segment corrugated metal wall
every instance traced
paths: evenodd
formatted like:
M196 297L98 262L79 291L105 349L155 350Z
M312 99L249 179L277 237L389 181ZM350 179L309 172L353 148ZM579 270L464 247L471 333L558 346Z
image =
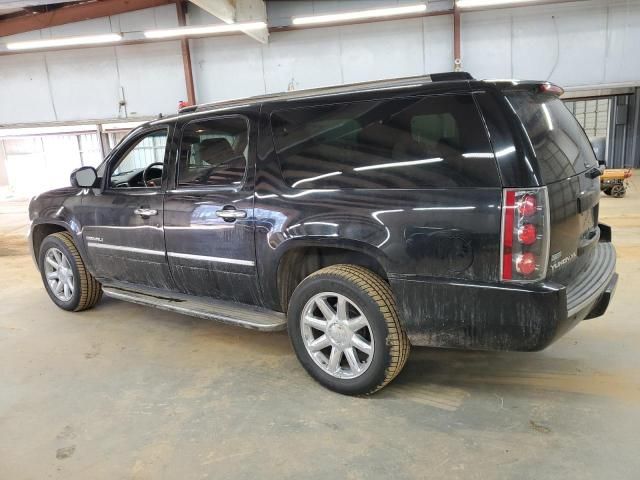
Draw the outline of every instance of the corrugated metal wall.
M271 35L269 44L262 45L243 35L192 40L193 62L198 101L202 102L339 83L450 70L452 66L452 20L450 16L443 16L275 33ZM462 15L462 45L463 67L478 78L526 78L549 79L565 86L597 85L640 80L640 56L634 51L640 42L640 2L588 0L574 3L467 13ZM179 42L170 42L5 56L0 57L0 124L136 117L174 112L178 101L186 97ZM22 34L14 37L26 38L136 30L176 26L175 7L166 6ZM390 4L389 0L368 0L360 2L269 2L269 15L274 24L287 23L292 14L318 13ZM216 20L196 7L190 7L189 23L212 23ZM430 8L448 8L450 2L430 2ZM126 109L119 106L121 100L126 100Z

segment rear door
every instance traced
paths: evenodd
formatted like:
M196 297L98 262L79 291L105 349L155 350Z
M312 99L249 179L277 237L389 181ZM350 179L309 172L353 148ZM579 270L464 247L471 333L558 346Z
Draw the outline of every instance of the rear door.
M507 100L519 117L530 141L535 155L542 183L548 187L551 231L548 277L566 285L573 275L589 262L599 237L597 225L600 193L599 179L594 170L598 164L588 139L579 123L557 96L529 91L515 91L506 93Z
M179 290L186 294L228 300L251 304L260 304L260 298L256 273L254 238L253 183L255 129L250 128L250 114L220 114L183 121L178 128L179 151L177 164L174 173L174 187L166 192L164 208L165 236L168 259L172 276Z

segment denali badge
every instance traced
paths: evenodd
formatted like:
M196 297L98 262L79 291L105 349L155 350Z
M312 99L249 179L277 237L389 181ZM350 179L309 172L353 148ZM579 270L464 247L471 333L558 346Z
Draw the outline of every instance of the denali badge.
M550 264L551 270L554 271L570 262L577 257L577 253L575 252L570 255L555 262ZM561 255L561 251L556 253L551 256L551 261L553 262Z
M104 242L102 237L96 237L88 236L86 237L87 241L101 242L100 243Z

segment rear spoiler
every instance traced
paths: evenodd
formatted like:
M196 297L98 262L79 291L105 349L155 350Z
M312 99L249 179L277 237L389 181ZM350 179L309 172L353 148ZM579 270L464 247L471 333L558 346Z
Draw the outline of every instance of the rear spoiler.
M553 95L558 97L564 94L564 89L557 85L551 82L531 81L507 80L486 80L483 82L492 83L499 89L503 91L527 91L537 93Z

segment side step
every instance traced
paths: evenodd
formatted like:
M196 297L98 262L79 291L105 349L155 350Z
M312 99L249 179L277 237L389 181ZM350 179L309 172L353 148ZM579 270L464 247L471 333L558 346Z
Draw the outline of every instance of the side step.
M284 313L274 311L258 307L244 305L226 301L216 300L208 300L202 301L183 296L185 298L174 298L161 297L146 293L136 292L115 287L102 286L104 294L117 299L187 315L202 318L218 321L224 323L262 331L274 331L286 329L286 317Z

